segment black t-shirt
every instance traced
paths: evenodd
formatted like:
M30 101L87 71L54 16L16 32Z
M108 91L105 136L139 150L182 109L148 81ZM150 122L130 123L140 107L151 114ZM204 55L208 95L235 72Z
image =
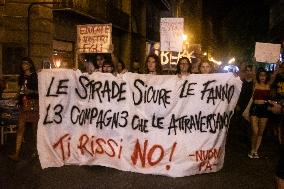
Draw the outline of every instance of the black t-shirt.
M32 75L24 75L20 76L19 81L20 92L19 97L19 101L20 105L22 105L22 101L24 96L28 97L30 99L38 99L38 81L37 74L35 73L30 74ZM25 92L25 88L29 90L31 92L27 93Z
M250 81L244 80L243 81L241 92L239 97L238 104L240 108L240 110L242 113L245 109L252 95L253 91L253 80Z

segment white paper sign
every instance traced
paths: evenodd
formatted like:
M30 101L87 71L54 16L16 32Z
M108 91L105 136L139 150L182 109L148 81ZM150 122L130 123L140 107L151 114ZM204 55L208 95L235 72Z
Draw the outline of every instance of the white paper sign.
M279 60L281 45L279 44L264 43L256 42L255 51L255 55L256 61L266 63L275 63Z
M183 40L182 36L183 36L184 23L184 19L182 18L161 18L160 25L160 35L161 47L161 51L170 51L181 52L182 50Z
M91 24L87 25L77 25L77 44L78 52L81 53L110 53L110 45L112 40L111 36L112 32L112 25L110 24Z
M40 119L38 124L37 145L40 161L42 168L63 166L72 164L79 165L99 165L116 168L120 170L150 174L166 175L173 177L178 177L219 171L223 167L225 153L225 143L229 125L241 88L241 81L230 73L226 74L191 75L182 79L177 76L163 75L159 76L128 73L115 77L111 74L95 73L91 75L83 74L79 71L63 69L55 69L51 70L42 70L39 75Z

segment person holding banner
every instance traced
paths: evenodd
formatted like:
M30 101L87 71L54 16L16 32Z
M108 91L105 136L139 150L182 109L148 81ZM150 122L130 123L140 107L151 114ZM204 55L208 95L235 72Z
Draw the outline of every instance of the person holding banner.
M209 74L213 72L213 66L212 62L211 62L207 60L203 61L199 64L198 70L199 68L199 73L202 74Z
M96 68L95 64L93 64L95 63L90 60L86 60L88 61L84 62L84 64L86 71L88 74L93 74L91 73L95 72Z
M267 100L269 100L270 94L270 87L269 80L270 82L270 77L269 73L262 68L259 68L256 74L256 81L252 97L253 98L253 102L250 108L250 116L252 128L251 141L251 150L248 155L249 158L259 158L258 151L262 141L262 136L266 126L268 120L269 114Z
M162 71L162 67L161 66L159 57L155 54L151 54L147 56L146 61L146 71L145 73L147 74L160 75Z
M20 86L19 98L20 112L18 122L18 126L16 140L16 146L15 153L9 156L12 160L18 161L19 159L20 152L24 134L25 130L26 122L28 122L32 123L34 134L34 141L36 145L36 137L37 123L39 118L38 91L38 80L36 71L33 62L30 58L27 57L22 59L20 74L19 79L19 88Z
M191 72L191 65L190 61L187 57L183 57L179 59L177 66L177 75L180 77L184 76L188 76Z
M95 71L98 72L102 72L102 69L105 58L104 58L103 54L97 54L96 59L96 64L95 62L96 67Z
M105 59L102 66L102 73L111 73L115 75L114 70L114 66L111 60L109 60Z
M118 60L117 64L116 65L116 69L118 74L123 74L127 72L128 72L128 71L123 61L122 60Z
M134 73L140 73L138 74L142 73L140 71L140 65L138 61L138 60L135 59L132 65L132 67L131 72Z

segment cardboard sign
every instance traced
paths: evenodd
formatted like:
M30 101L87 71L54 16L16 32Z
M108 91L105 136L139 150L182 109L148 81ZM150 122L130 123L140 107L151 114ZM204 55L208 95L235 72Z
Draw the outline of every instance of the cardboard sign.
M173 51L178 52L182 51L183 40L182 35L183 37L184 19L182 18L161 18L160 25L160 35L161 47L161 51Z
M112 32L112 25L110 24L93 24L89 25L77 25L77 44L78 52L81 53L110 53L110 47L112 40L111 36Z
M255 49L255 55L256 61L264 63L275 63L279 60L280 54L281 45L279 44L264 43L256 42Z

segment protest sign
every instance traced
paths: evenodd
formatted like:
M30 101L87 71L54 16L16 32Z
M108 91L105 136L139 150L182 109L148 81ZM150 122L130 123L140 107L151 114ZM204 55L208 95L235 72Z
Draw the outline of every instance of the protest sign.
M279 60L280 54L281 45L279 44L264 43L256 42L255 49L255 55L256 61L266 63L275 63Z
M182 51L183 39L182 37L183 35L184 19L182 18L161 18L160 25L160 35L161 47L161 51L174 51L178 52Z
M183 47L181 52L161 51L160 50L160 43L146 42L146 54L156 54L161 57L160 58L161 64L164 72L165 71L169 71L167 70L176 71L176 66L180 58L185 57L186 57L190 60L192 68L192 73L195 73L199 72L198 67L200 61L201 51L201 45L199 44L193 44L185 43L184 42Z
M187 77L181 78L175 75L163 75L159 76L128 73L116 77L110 74L99 73L83 74L79 71L63 69L55 69L51 70L42 70L39 75L40 118L38 124L37 145L40 161L42 168L55 167L72 164L79 165L99 165L116 168L120 170L136 172L147 174L157 174L178 177L218 171L222 168L225 154L225 143L229 125L241 88L241 81L230 73L224 74L192 74Z
M110 24L91 24L87 25L77 25L77 44L78 52L81 53L110 53L110 46L112 41L111 39L112 29L112 25Z

